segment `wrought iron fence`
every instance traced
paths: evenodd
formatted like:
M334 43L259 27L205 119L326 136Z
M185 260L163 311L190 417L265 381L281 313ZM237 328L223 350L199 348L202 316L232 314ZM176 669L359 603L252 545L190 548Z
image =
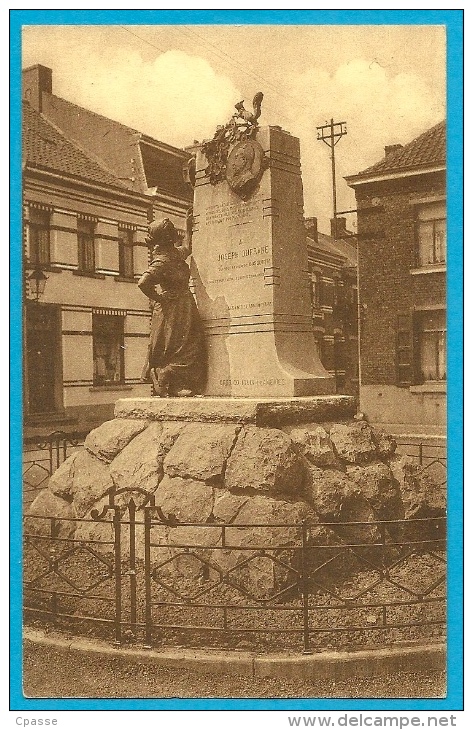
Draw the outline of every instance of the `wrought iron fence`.
M443 636L445 621L445 518L390 521L335 523L259 524L181 523L154 504L154 496L138 490L113 490L101 512L93 511L89 518L27 516L24 527L24 599L27 618L51 622L61 627L108 637L116 643L140 642L149 647L161 644L213 645L264 650L274 646L311 652L325 649L382 644Z
M68 433L61 431L55 431L47 435L31 438L24 443L23 450L23 471L22 475L23 487L23 502L25 507L29 506L39 492L45 485L48 479L52 474L73 451L83 445L85 435L81 433Z
M443 444L437 444L413 441L405 439L397 441L397 452L410 457L421 467L421 473L431 477L439 486L445 486L447 478L447 459L446 446Z

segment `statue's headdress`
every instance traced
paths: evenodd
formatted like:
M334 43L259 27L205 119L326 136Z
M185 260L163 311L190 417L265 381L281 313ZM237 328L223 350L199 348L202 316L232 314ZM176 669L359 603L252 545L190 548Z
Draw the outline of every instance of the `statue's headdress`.
M146 241L149 246L164 245L173 245L178 240L179 236L178 232L171 220L167 218L162 218L164 219L154 220L149 224L148 233Z

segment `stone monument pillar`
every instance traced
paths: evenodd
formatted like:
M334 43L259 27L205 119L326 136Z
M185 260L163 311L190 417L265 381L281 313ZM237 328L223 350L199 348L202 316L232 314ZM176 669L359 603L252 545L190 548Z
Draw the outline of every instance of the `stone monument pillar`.
M191 268L197 303L205 327L209 361L209 377L205 394L210 396L287 397L332 394L335 390L334 380L323 367L317 354L312 329L306 236L303 220L303 195L300 164L299 140L277 126L254 128L252 136L227 146L222 160L217 137L197 151L194 205L193 263ZM208 149L212 143L213 159Z

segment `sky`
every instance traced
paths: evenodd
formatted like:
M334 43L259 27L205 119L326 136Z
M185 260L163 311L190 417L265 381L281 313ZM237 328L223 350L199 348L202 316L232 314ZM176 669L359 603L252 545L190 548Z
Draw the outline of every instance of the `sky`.
M320 231L329 232L332 210L330 149L317 139L316 127L330 120L347 122L347 133L336 146L338 211L354 208L354 195L342 177L364 169L383 157L385 145L408 142L445 117L445 32L442 26L248 26L244 25L58 26L27 26L23 28L22 67L40 63L53 69L53 93L134 128L164 142L181 147L212 137L217 125L226 123L234 111L234 104L243 99L248 109L257 90L264 93L260 125L279 125L300 139L305 215L318 217ZM354 230L356 216L348 216L348 226Z

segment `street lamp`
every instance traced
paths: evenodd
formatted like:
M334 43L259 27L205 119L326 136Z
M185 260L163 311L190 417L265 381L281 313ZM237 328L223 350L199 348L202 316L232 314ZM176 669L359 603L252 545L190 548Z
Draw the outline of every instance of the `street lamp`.
M27 277L28 289L29 293L32 295L31 298L36 300L36 302L39 302L41 296L44 294L46 282L48 278L41 269L37 268Z

